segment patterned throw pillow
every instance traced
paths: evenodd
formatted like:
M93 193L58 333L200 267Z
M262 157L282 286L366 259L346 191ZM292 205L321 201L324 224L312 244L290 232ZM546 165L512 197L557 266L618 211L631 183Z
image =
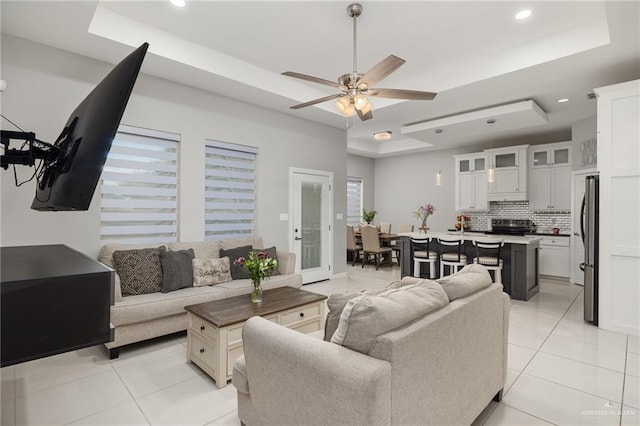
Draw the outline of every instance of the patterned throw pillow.
M120 277L123 296L145 294L157 292L161 291L162 285L162 269L160 259L160 252L165 250L164 246L156 248L152 248L125 250L118 250L113 253L114 264L116 271Z
M212 285L227 282L233 280L230 271L230 260L227 256L222 258L201 259L197 258L193 259L192 263L193 271L193 286L201 286Z

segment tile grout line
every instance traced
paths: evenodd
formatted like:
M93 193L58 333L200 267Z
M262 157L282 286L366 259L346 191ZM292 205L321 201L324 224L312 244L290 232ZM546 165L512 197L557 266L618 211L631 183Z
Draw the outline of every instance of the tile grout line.
M628 360L629 338L627 334L625 353L625 362L623 376L622 391L620 407L620 412L619 425L622 425L622 419L624 408L624 393L626 381L626 377Z
M137 398L134 397L131 391L113 364L112 363L112 367L115 373L129 394L140 412L142 414L148 425L152 424L142 408L139 404Z

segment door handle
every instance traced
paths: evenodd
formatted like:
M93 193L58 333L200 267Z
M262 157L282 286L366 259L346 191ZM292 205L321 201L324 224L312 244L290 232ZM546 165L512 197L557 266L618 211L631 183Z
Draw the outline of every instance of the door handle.
M302 238L301 237L297 237L297 236L293 239L296 241L302 240Z
M581 262L579 265L580 270L584 272L585 264L584 262Z
M574 232L573 235L576 236L580 236L580 234L576 232Z

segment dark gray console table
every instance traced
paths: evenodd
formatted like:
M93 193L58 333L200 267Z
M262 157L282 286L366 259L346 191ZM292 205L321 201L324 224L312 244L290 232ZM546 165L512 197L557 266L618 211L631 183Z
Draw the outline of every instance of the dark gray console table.
M63 245L1 247L0 252L1 265L0 276L0 354L2 367L111 341L113 333L110 323L110 307L113 303L114 279L112 270L83 254Z

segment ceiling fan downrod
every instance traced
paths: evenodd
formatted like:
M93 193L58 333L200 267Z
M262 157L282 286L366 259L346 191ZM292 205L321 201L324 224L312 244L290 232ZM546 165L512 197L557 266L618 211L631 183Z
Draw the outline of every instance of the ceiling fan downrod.
M352 3L347 8L348 15L353 18L353 70L354 82L357 72L357 17L361 15L362 11L362 5L358 3Z

